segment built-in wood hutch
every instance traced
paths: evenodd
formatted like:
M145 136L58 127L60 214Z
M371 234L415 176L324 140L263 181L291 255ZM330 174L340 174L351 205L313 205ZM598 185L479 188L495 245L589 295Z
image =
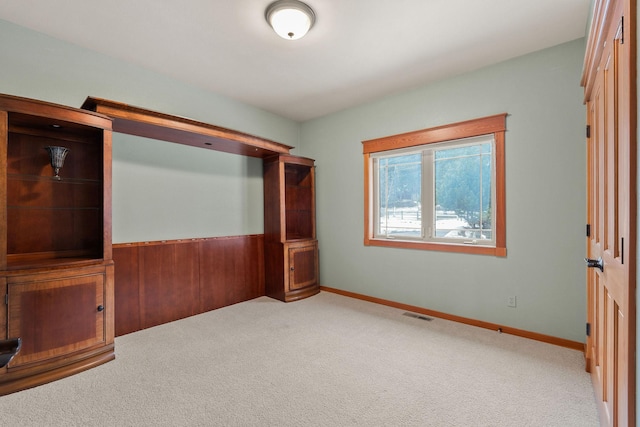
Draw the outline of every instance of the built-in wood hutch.
M181 117L164 114L108 100L88 97L81 109L0 94L0 162L5 166L0 175L0 287L6 303L0 305L0 349L20 349L0 371L0 395L52 381L104 363L115 358L114 337L235 303L266 295L288 302L318 293L318 248L315 232L315 199L314 160L291 155L290 146ZM206 237L168 241L111 243L111 157L112 131L264 159L265 235ZM57 177L49 147L66 148L67 155Z
M264 159L265 217L265 278L266 295L288 302L307 297L318 293L318 246L316 238L315 217L315 177L314 160L288 155L271 156Z
M5 394L57 379L114 359L114 340L113 267L111 236L111 119L101 114L13 96L0 95L0 160L2 167L0 174L0 289L4 295L0 310L0 340L5 341L20 338L22 347L9 363L0 369L0 394ZM68 151L62 168L56 173L52 165L55 150L47 147L63 147L56 150Z

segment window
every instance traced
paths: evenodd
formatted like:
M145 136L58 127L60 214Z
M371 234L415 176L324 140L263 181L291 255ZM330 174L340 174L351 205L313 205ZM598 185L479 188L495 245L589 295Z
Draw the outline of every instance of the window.
M386 246L496 255L505 257L504 184L504 137L506 114L363 142L365 166L365 245Z

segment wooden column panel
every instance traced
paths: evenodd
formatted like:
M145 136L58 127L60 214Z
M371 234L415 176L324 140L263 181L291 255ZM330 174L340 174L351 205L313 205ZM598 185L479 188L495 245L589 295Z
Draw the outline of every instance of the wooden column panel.
M284 301L285 299L286 289L284 284L287 273L285 270L286 257L284 255L285 250L283 244L279 242L265 242L265 292L267 296Z
M140 314L141 307L140 304L139 265L138 256L139 250L138 245L119 245L113 248L113 258L116 266L115 271L115 283L114 287L115 301L115 332L116 336L124 335L142 329Z

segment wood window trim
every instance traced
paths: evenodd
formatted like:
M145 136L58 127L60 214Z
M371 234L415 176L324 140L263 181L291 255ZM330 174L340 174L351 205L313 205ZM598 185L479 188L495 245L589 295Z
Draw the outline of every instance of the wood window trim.
M491 255L501 257L506 257L506 238L505 159L504 150L507 112L495 115L422 130L364 141L362 141L364 162L364 245L440 251L472 254ZM380 152L478 136L493 134L495 142L496 205L494 210L496 234L495 246L468 245L464 244L425 242L373 239L373 213L371 209L371 203L373 196L371 158L371 154Z

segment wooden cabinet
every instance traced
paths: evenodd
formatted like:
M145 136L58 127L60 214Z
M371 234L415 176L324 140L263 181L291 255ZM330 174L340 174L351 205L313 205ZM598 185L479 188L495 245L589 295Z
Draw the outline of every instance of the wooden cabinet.
M104 311L108 298L105 285L108 281L106 269L101 266L80 269L53 271L30 272L23 275L13 275L8 277L8 336L13 337L21 337L23 344L21 349L9 366L13 368L22 367L92 348L104 346L108 336L107 330L110 320L107 315L111 311Z
M114 269L111 235L111 138L114 131L264 159L265 236L227 239L204 239L197 244L178 242L181 248L150 247L147 241L143 251L120 248L120 278L131 276L132 290L123 279L118 298L125 322L121 322L121 332L126 333L166 321L266 294L284 301L292 301L319 293L318 248L315 225L315 189L314 160L288 155L292 147L239 132L106 100L87 98L81 110L34 100L0 94L0 221L0 295L7 302L0 305L0 340L22 338L22 349L10 363L0 369L0 396L61 378L114 359L115 308ZM69 152L57 177L47 147L64 147ZM173 286L176 280L185 278L195 286L187 298L182 290ZM164 268L166 258L174 261L173 268ZM201 260L195 264L182 263L180 259ZM184 256L173 256L176 250Z
M318 246L316 238L315 211L315 175L314 160L290 155L278 155L264 159L264 193L265 205L264 209L265 247L265 289L267 295L288 302L311 296L319 292L318 268Z
M113 270L111 243L111 120L100 114L24 98L0 95L0 160L2 167L0 174L0 290L7 303L0 305L0 339L22 338L22 350L8 365L0 370L0 394L5 394L63 377L114 358L113 343ZM68 152L57 177L47 147L64 147Z

